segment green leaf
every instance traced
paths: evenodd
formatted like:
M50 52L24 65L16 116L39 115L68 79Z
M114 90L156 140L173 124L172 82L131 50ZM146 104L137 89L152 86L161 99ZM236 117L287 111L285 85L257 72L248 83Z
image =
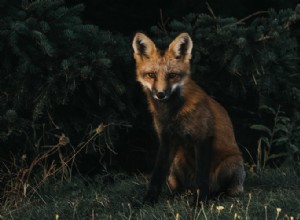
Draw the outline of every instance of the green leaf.
M266 105L261 105L259 108L259 110L269 113L274 114L272 115L276 115L276 111L272 108Z
M286 126L282 124L276 124L276 126L274 130L274 133L276 133L280 131L287 133L289 133L289 131L287 127L288 126Z
M278 116L276 121L279 122L283 122L281 123L288 124L286 123L290 122L290 118L285 116Z
M250 128L255 130L262 131L266 132L269 136L272 136L272 134L271 130L267 127L263 125L257 124L255 124L250 127Z
M286 143L289 139L288 137L280 137L280 138L273 140L273 143L277 145Z
M285 157L289 155L289 153L280 153L276 154L273 154L268 157L268 161L270 159L274 159L282 157Z
M297 146L293 144L290 144L289 147L290 148L289 151L293 153L295 153L300 152L300 148Z

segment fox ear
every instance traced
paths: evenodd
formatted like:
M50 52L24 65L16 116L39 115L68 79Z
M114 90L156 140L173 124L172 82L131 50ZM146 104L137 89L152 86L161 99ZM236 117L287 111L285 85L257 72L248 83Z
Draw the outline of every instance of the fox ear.
M190 60L191 58L191 53L193 45L193 43L188 33L182 33L174 39L170 44L169 47L169 51L173 53L176 59L183 58L186 60Z
M135 59L138 56L142 58L143 57L147 57L148 59L151 55L156 49L156 47L152 40L142 33L136 33L136 34L133 40L132 45L134 52Z

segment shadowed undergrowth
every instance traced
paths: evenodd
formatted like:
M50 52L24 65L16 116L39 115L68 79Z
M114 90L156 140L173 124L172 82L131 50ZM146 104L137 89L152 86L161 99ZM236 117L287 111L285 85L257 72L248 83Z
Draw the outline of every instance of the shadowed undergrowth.
M291 219L300 219L300 176L298 167L296 168L289 167L278 169L267 169L262 171L258 174L248 173L245 184L245 193L237 198L216 199L205 205L200 206L196 208L189 206L189 196L185 195L172 197L166 186L159 200L159 203L153 206L141 204L141 200L145 192L147 183L147 177L140 175L129 176L121 173L110 174L98 176L92 179L74 178L67 183L62 184L53 179L49 181L35 193L33 197L24 202L18 209L6 211L4 216L0 217L4 219L177 219Z

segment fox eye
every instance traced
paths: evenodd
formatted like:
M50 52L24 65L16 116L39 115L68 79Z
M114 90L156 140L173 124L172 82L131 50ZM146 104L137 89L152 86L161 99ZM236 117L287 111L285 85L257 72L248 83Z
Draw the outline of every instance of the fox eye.
M151 72L146 74L148 75L147 76L150 78L156 78L156 74Z
M176 73L169 73L168 76L169 79L172 79L178 76L178 74Z

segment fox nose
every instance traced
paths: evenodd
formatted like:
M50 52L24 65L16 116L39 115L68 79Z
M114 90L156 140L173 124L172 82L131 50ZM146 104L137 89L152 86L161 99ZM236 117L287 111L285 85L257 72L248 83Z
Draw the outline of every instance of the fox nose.
M164 99L166 96L164 92L158 92L156 95L158 99Z

